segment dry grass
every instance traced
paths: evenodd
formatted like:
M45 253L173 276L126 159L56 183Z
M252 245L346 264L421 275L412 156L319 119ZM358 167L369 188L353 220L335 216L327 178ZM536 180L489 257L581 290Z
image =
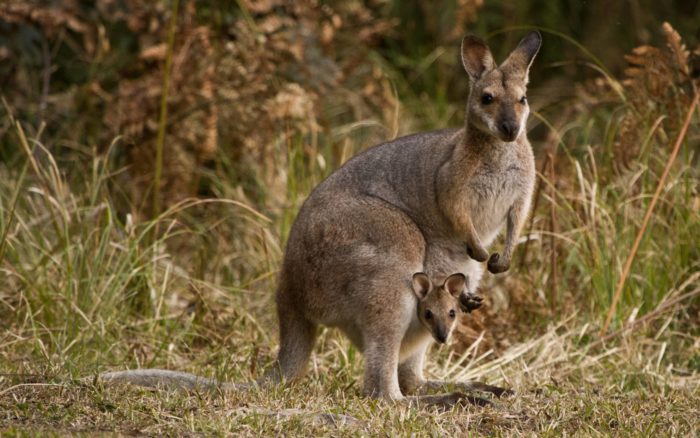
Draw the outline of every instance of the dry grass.
M3 428L12 434L46 432L68 433L106 431L152 435L175 434L309 435L366 434L421 435L487 434L512 436L531 435L560 436L564 434L606 435L691 436L700 425L697 415L700 379L663 364L665 346L674 339L672 334L661 332L658 340L636 336L624 339L620 345L592 353L578 344L587 331L570 321L552 328L542 337L514 347L503 355L501 360L467 365L468 372L445 372L452 364L445 351L438 352L440 366L430 368L435 376L473 377L509 384L517 391L515 396L495 402L494 406L485 408L472 407L444 412L428 408L420 409L381 403L361 397L359 393L359 361L348 362L349 345L331 333L324 334L309 377L300 384L286 388L278 387L238 394L186 394L127 387L104 387L99 384L70 382L62 374L49 383L11 384L17 377L4 377L0 396ZM225 360L226 354L209 353L209 361ZM318 414L341 414L348 417L324 418ZM35 370L38 375L44 375L45 370Z

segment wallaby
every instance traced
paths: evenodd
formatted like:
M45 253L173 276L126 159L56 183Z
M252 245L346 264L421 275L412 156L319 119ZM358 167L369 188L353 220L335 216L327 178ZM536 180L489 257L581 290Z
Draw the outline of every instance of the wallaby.
M416 282L426 281L422 276L412 277L415 272L424 272L437 284L454 292L452 272L464 274L466 291L460 292L459 307L467 311L481 304L475 293L483 271L479 262L487 261L489 272L498 273L508 269L517 238L528 213L535 179L534 157L524 129L529 113L526 91L529 69L542 42L537 31L528 33L502 64L497 67L486 43L475 35L463 38L461 50L462 63L470 79L464 128L418 133L378 145L354 157L315 188L304 203L290 232L276 294L281 346L273 370L266 375L268 381L293 380L303 376L320 325L339 327L365 355L364 393L374 397L397 400L427 384L421 374L424 356L429 343L416 327L426 324L417 315ZM489 257L487 249L505 223L507 230L504 250ZM468 382L463 388L502 393L504 389ZM452 395L435 401L442 404L461 397ZM196 383L213 383L187 374Z
M534 156L524 131L529 111L526 95L529 68L541 44L539 32L529 32L502 65L497 67L486 42L474 36L464 37L462 44L462 61L471 83L466 109L465 126L461 129L419 133L376 146L353 158L314 189L303 205L291 230L281 271L277 302L280 325L280 350L277 364L283 378L289 380L301 376L312 349L318 324L338 326L363 350L366 358L365 391L369 395L397 400L403 398L396 376L397 365L401 376L416 374L422 363L426 344L417 345L409 354L403 346L400 355L397 351L411 323L412 302L406 298L404 279L414 272L423 270L440 284L449 273L462 272L468 279L468 290L459 300L467 311L482 273L480 262L488 260L488 269L495 274L508 269L519 231L528 214L535 178ZM488 257L485 247L492 242L505 222L507 226L505 249Z

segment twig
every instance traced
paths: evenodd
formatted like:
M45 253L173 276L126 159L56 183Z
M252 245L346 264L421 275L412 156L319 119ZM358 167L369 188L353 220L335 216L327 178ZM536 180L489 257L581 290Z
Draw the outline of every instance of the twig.
M557 223L555 202L554 200L556 195L555 190L555 181L556 177L555 172L555 157L554 152L548 153L549 173L551 184L550 213L550 223L551 227L550 242L551 246L550 253L551 275L550 274L551 287L550 306L553 310L556 306L558 297L557 268L557 255L556 236L558 227Z
M619 280L604 324L599 335L602 337L607 331L623 289L631 268L632 263L650 220L652 214L666 181L667 177L680 149L681 144L687 132L700 96L694 85L694 97L689 109L683 125L676 140L674 147L659 181L655 192L645 214L643 221L627 259L621 276Z
M170 82L170 75L172 63L174 40L175 33L177 25L177 19L179 0L172 0L172 5L170 22L167 45L161 101L159 124L156 142L156 160L155 165L154 188L153 217L156 218L160 212L160 185L162 169L163 155L163 148L167 118L167 101Z
M50 82L52 71L51 60L51 56L49 52L48 45L45 38L42 38L42 43L41 47L42 51L43 68L42 73L42 85L41 96L39 104L39 116L40 122L43 122L48 103L48 98L50 90Z

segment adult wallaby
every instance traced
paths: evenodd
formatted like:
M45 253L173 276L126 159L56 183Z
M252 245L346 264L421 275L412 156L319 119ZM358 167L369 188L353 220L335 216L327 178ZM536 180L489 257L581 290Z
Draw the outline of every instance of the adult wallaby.
M419 374L427 344L416 345L409 353L401 346L412 320L414 303L406 292L411 273L423 270L440 283L449 273L460 272L468 277L468 292L459 299L467 308L482 274L481 262L488 260L488 269L495 274L508 269L519 231L528 214L535 177L534 157L525 134L525 126L529 111L526 95L529 68L541 44L540 33L528 33L505 61L497 68L486 42L474 36L464 37L462 44L462 61L471 83L466 109L465 126L461 129L419 133L376 146L355 157L321 183L306 200L291 230L281 271L277 302L280 330L280 350L277 363L283 379L290 380L302 375L314 344L317 324L340 327L365 353L365 392L370 395L397 400L403 398L398 377L421 382ZM507 226L505 249L488 257L485 247L492 242L505 222Z
M290 232L276 296L280 335L280 350L274 366L266 379L291 381L303 375L316 339L318 325L339 327L365 355L364 393L371 396L394 400L404 400L404 395L427 386L421 370L430 338L425 336L425 314L420 318L415 310L421 306L416 289L426 279L415 272L424 272L452 296L458 289L449 273L463 273L465 291L460 290L459 304L465 311L480 304L474 293L483 272L479 262L487 261L488 270L495 273L507 271L520 229L528 213L535 177L534 158L524 130L529 111L526 95L529 68L540 46L542 38L538 32L528 33L504 62L497 67L486 42L472 35L462 39L462 62L470 80L464 128L415 134L376 146L353 158L319 185L305 201ZM506 222L507 228L504 252L488 256L486 249ZM461 388L484 390L500 394L502 389L470 382ZM454 395L434 400L440 404L456 399ZM137 371L145 379L150 371Z

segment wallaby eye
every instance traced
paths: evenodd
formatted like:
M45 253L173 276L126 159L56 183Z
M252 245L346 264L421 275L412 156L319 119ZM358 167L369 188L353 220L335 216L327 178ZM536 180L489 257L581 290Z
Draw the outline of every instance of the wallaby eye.
M487 105L492 103L493 101L493 97L491 94L487 93L486 93L482 95L481 100L482 104Z
M527 100L526 96L524 96L520 99L520 103L523 104L524 104L528 101Z
M428 320L432 319L433 314L432 313L430 310L426 310L424 314L425 319Z
M452 308L449 312L449 317L452 319L454 319L456 316L455 310L453 309Z

